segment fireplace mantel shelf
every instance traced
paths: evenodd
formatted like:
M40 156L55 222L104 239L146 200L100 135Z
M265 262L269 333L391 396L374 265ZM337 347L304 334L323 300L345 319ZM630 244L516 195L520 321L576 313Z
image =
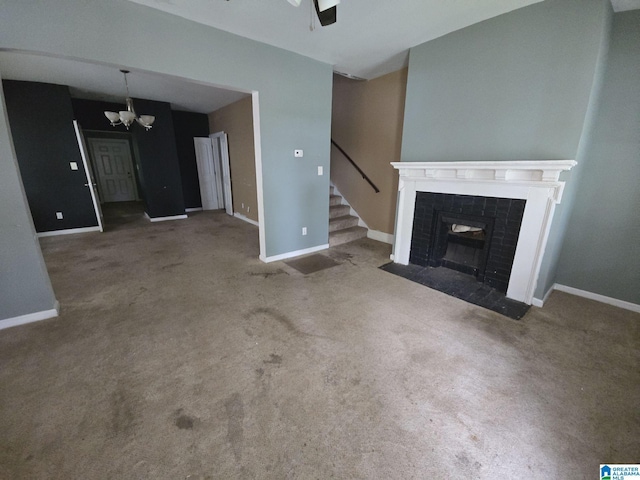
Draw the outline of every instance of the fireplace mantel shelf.
M555 207L561 201L564 184L559 178L562 171L570 170L577 163L573 160L521 160L515 161L410 162L395 162L391 165L399 171L398 200L398 210L392 259L397 263L408 264L416 198L416 192L427 192L518 199L526 199L526 204L507 292L508 297L528 304L532 301Z
M533 182L557 182L561 172L571 169L576 164L575 160L527 160L525 161L473 161L451 162L393 162L392 166L400 171L400 175L408 179L415 178L453 180L490 181Z

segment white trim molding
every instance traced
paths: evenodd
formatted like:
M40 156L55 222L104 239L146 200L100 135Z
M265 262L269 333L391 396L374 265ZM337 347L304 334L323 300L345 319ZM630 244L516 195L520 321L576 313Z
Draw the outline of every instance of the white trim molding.
M555 286L555 283L544 295L542 299L534 298L532 300L532 305L538 307L542 308L545 302L546 302L553 291Z
M617 307L635 312L640 313L640 305L599 294L564 285L555 283L550 290L550 292L555 290L567 293ZM544 297L546 302L548 294Z
M253 220L238 212L234 212L234 217L239 219L256 226L259 227L259 223L257 221Z
M87 227L68 229L49 231L36 233L39 238L46 237L62 235L75 234L93 232L100 232L102 231L99 226Z
M253 125L254 145L256 180L256 189L259 229L259 259L265 262L266 254L265 212L264 201L264 190L263 185L262 162L261 139L261 130L259 100L259 91L252 91L252 103Z
M423 162L395 162L390 164L399 171L399 190L393 261L407 266L409 260L416 196L417 192L424 192L518 199L525 199L526 203L506 297L529 304L533 302L534 293L555 207L561 201L564 184L559 178L560 173L576 165L575 160L529 160L525 161Z
M289 252L282 254L268 257L264 257L260 256L260 260L265 263L269 263L273 262L287 259L304 255L317 252L318 251L325 250L329 248L329 244L321 245L300 250Z
M394 235L390 234L380 231L369 229L368 228L367 237L371 239L392 245L394 241Z
M193 208L185 208L185 213L190 213L194 212L203 211L203 208L201 207L197 207Z
M53 309L47 310L10 318L0 320L0 330L16 326L22 325L56 317L59 315L59 302L56 301Z
M158 222L175 220L182 219L187 219L188 217L186 214L170 216L160 217L150 217L146 211L145 213L145 217L151 222Z

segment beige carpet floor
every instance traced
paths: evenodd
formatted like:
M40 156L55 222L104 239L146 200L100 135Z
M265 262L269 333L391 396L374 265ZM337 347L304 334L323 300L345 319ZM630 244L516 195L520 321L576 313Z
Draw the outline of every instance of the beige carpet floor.
M105 233L44 238L40 241L62 313L58 318L0 331L0 479L424 479L428 478L517 479L597 478L599 464L640 462L640 315L556 291L542 309L534 308L518 322L377 269L389 259L390 247L367 238L322 252L340 265L305 275L281 262L265 264L258 260L258 228L219 212L200 212L185 220L152 224L135 218L113 223Z

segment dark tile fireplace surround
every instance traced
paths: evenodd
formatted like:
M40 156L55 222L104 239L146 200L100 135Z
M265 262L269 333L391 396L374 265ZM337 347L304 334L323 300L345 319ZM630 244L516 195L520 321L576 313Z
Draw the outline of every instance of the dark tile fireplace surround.
M443 266L475 276L477 280L501 292L506 293L525 206L525 200L517 199L417 192L411 243L410 262L416 265L438 267ZM451 231L452 224L481 228L481 231L457 233Z
M520 319L529 310L529 305L508 298L504 295L507 291L526 202L521 199L502 198L423 192L417 192L414 213L409 265L389 264L380 268L477 305L487 308L514 319ZM452 225L471 227L475 231L455 232Z

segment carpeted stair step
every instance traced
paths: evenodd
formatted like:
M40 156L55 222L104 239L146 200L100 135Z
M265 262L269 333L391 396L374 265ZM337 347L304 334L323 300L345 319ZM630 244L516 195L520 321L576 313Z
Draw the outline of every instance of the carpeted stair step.
M334 194L330 195L330 206L333 205L340 205L342 200L342 197L338 195L332 195Z
M329 219L334 218L342 216L349 215L350 211L350 207L347 205L331 205L329 208Z
M331 218L329 221L329 232L332 232L356 226L358 225L358 218L350 215L345 215L339 217Z
M329 245L334 246L353 241L367 236L367 229L363 227L355 226L349 228L336 231L329 233Z

